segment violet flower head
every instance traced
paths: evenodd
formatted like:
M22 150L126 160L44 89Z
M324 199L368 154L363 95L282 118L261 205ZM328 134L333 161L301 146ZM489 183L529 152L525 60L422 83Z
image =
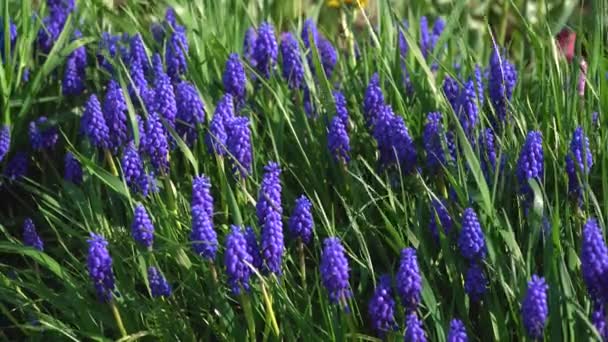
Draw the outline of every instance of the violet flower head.
M128 129L127 124L127 105L121 86L115 81L111 79L108 84L102 109L105 120L109 130L110 146L112 149L116 150L127 142L127 133Z
M496 170L497 164L497 157L495 145L495 136L491 128L487 128L481 132L478 140L480 157L481 167L484 174L488 182L492 179L491 175L492 176Z
M62 94L65 96L75 96L80 95L84 92L85 88L85 69L78 66L76 60L73 56L69 56L67 60L64 70L64 74L62 80Z
M145 208L142 204L137 204L134 211L134 215L131 227L132 231L132 236L135 241L144 247L151 248L153 243L154 237L154 227L152 222Z
M301 34L301 38L307 51L306 52L308 56L311 52L310 51L312 45L317 45L318 37L319 36L318 31L316 25L312 19L309 18L304 21Z
M440 224L443 230L446 235L450 233L453 224L452 219L447 209L445 201L439 201L433 198L432 203L430 217L429 228L431 233L437 242L439 238L439 234L438 223Z
M234 102L231 94L227 93L221 98L216 107L210 124L209 130L206 136L206 143L209 153L215 153L221 156L226 154L229 127L235 115Z
M154 103L153 110L168 122L174 128L177 114L177 106L174 92L174 88L169 77L163 72L159 70L157 65L155 65L156 73L155 71L154 90Z
M76 185L80 185L83 180L83 172L82 167L80 163L71 152L66 152L64 159L64 179L67 181L72 183Z
M9 41L9 55L11 55L15 47L16 41L18 34L16 25L9 19L9 35L8 33ZM4 60L5 53L4 48L5 42L5 38L4 25L2 24L0 28L0 60ZM4 24L4 18L0 16L0 22Z
M442 88L445 95L447 99L454 111L458 111L458 102L460 91L460 86L457 81L448 75L446 75L443 84Z
M146 79L144 70L142 64L136 60L131 63L129 70L129 74L131 78L132 82L128 86L128 92L131 99L132 103L136 106L144 107L151 111L153 110L154 91L148 87L148 83Z
M251 66L255 67L257 63L256 64L254 53L257 37L257 32L253 27L249 27L245 33L244 37L243 46L243 55L246 61L248 61Z
M163 297L168 297L172 294L172 289L170 285L167 281L165 277L160 273L156 267L149 267L147 273L148 280L152 297L154 298Z
M335 304L347 305L347 301L352 295L349 284L349 273L350 269L343 245L337 237L329 237L324 240L324 245L321 257L320 271L323 284L329 294L330 301Z
M9 180L14 181L26 176L29 168L29 164L30 158L28 154L24 152L17 152L8 162L5 167L4 174Z
M569 181L569 192L578 198L582 198L582 187L593 165L593 157L589 145L589 140L580 126L575 129L570 145L570 149L568 154L566 157L566 171Z
M344 95L341 91L335 90L332 93L334 99L335 105L336 115L341 119L345 126L346 127L348 128L349 122L349 115L347 107L347 103L346 99Z
M380 153L380 165L385 168L392 166L398 166L403 173L410 173L414 168L416 163L417 155L413 141L402 117L395 115L389 105L383 105L378 113L373 135L377 142Z
M454 319L450 322L450 326L447 338L447 342L468 342L468 337L464 323L458 319Z
M234 295L239 295L242 290L248 292L250 288L250 278L252 271L250 265L254 262L252 257L248 251L248 245L244 235L240 226L231 225L231 230L226 239L226 245L224 255L224 263L229 284Z
M393 298L393 293L390 275L381 276L368 306L368 313L373 329L382 336L388 332L396 330L398 327L395 320L395 310L396 304Z
M142 37L140 33L136 33L130 40L129 45L130 50L129 57L129 64L131 67L135 64L140 65L144 73L148 73L150 67L150 63L148 57Z
M192 184L192 194L191 207L193 208L196 206L202 206L205 212L208 217L212 218L214 213L213 204L213 198L211 194L211 183L210 178L204 175L194 177Z
M149 180L144 168L143 162L133 142L131 142L125 147L121 161L121 165L124 178L131 191L142 194L143 196L147 196L149 189Z
M246 82L247 82L245 70L241 62L239 55L235 53L231 53L226 62L222 78L224 88L225 92L230 94L239 102L244 101L246 94Z
M10 126L6 125L4 125L0 127L0 162L2 161L7 154L10 148L11 137Z
M521 150L517 164L516 175L518 179L521 193L526 195L532 192L527 180L534 179L542 185L542 179L544 172L544 162L542 142L542 134L537 131L530 131L527 136L525 143Z
M197 90L193 85L186 81L181 81L175 88L176 93L175 94L177 113L176 132L190 147L196 142L198 135L197 126L205 121L205 116L206 114L204 104Z
M252 265L258 270L262 270L263 262L259 247L256 234L252 228L248 226L245 229L245 238L247 242L247 252L251 255L253 260Z
M311 95L310 89L308 86L304 85L303 98L303 104L304 110L308 118L316 118L318 114L316 101L315 100Z
M418 317L416 312L414 311L406 315L404 342L427 342L426 334L423 327L422 322Z
M376 122L376 118L380 109L384 106L384 96L382 90L380 86L380 82L378 74L374 73L370 80L368 85L365 91L363 109L366 125L370 128L374 127Z
M422 282L415 249L409 247L403 249L401 252L401 256L399 268L396 278L397 284L397 291L401 299L403 306L409 309L414 309L420 302L422 287Z
M488 83L488 89L489 99L496 113L498 120L494 120L495 124L503 122L507 119L508 104L511 99L515 85L517 81L517 72L513 64L511 64L505 56L501 56L500 49L498 46L494 46L489 62Z
M251 133L249 117L234 117L229 119L226 126L227 136L226 144L234 173L242 178L244 178L251 173L253 158L252 154Z
M206 206L201 205L196 205L191 208L192 218L192 228L190 238L195 253L201 257L210 261L214 260L216 256L218 245L217 235L213 226L212 216L208 215Z
M269 22L263 22L258 29L254 52L254 56L256 63L256 68L260 75L265 78L269 78L271 73L275 66L278 54L278 46L275 35L274 27Z
M261 228L261 252L267 271L280 275L282 273L281 268L284 249L282 214L280 177L281 171L280 166L275 162L269 162L264 168L264 175L260 187L256 209L259 224Z
M178 82L181 75L185 73L187 69L187 56L189 48L185 28L180 25L175 25L173 29L174 30L167 44L165 58L167 66L167 73L174 82Z
M89 98L85 106L84 112L81 121L81 130L89 140L94 147L101 148L106 148L110 145L109 141L110 139L109 130L101 109L101 104L97 98L93 93Z
M546 322L549 314L548 309L547 296L548 286L544 278L536 275L532 275L531 279L528 283L528 286L526 294L522 302L521 312L524 326L529 336L533 339L538 339L542 338Z
M598 301L606 301L608 298L608 250L600 227L596 219L590 218L583 227L580 261L581 259L581 269L584 282L591 297Z
M112 259L107 248L108 244L107 240L102 236L91 232L90 239L87 240L89 246L87 264L90 278L96 290L97 295L100 300L104 302L109 302L112 298L112 294L115 285L114 280L114 275L112 269Z
M475 87L475 83L471 80L466 81L463 86L460 92L458 99L458 103L456 113L459 119L461 125L466 134L470 136L477 125L479 120L479 111L477 99L477 91Z
M301 89L304 79L304 69L299 48L298 41L291 32L284 32L281 38L280 49L282 57L282 73L287 82L290 89Z
M332 155L334 161L344 164L348 164L350 160L350 141L346 125L343 119L337 115L332 118L329 126L327 140L328 148Z
M149 114L146 122L145 135L145 141L144 145L152 165L159 174L166 174L169 170L169 162L168 158L169 152L169 145L163 124L157 114Z
M435 174L441 172L446 161L444 149L445 139L445 134L443 124L443 118L441 113L437 112L431 112L427 114L427 119L423 133L423 141L426 154L427 167L431 173Z
M480 260L485 258L487 251L484 234L482 230L476 212L471 208L466 208L462 217L462 227L458 241L458 245L461 253L464 258L470 261Z
M305 244L310 243L313 231L312 203L310 201L304 194L295 200L295 207L288 221L288 225L291 235L295 238L299 238Z
M42 252L44 249L43 241L41 239L37 231L33 221L31 218L26 218L23 223L23 241L24 245L34 248Z
M606 315L605 304L601 303L595 303L594 308L591 315L591 321L593 325L598 332L603 341L608 340L608 319Z
M331 78L334 69L337 63L338 57L338 53L330 41L323 37L319 37L318 44L318 50L321 64L326 75L328 79Z
M58 132L57 128L51 125L47 117L42 116L37 119L30 122L28 129L28 133L31 145L33 149L37 150L52 149L56 145L58 138Z
M473 263L468 269L465 276L464 282L464 286L465 292L469 297L472 302L479 302L487 291L488 285L488 281L484 272L483 268L477 263Z
M107 57L111 59L117 56L119 52L119 46L118 46L120 39L120 35L113 35L107 32L103 32L101 39L99 43L97 55L97 59L100 66L112 74L114 73L114 67Z
M409 25L407 20L403 20L397 29L399 30L398 35L398 45L401 57L401 58L405 58L409 52L409 48L404 32L407 32Z
M474 71L474 82L476 86L476 91L478 106L482 108L485 100L484 91L483 74L480 66L476 64Z

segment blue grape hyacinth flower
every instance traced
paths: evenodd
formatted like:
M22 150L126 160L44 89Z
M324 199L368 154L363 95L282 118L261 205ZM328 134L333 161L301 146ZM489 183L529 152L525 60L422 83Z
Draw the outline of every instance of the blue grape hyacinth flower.
M37 231L33 221L31 218L26 218L23 223L23 241L24 245L32 247L40 251L44 251L44 244Z
M165 277L160 273L156 267L149 267L147 273L151 294L153 298L163 297L167 297L171 295L172 289L170 285L167 281Z
M352 295L349 283L349 273L350 269L343 245L337 237L329 237L324 240L321 258L320 271L323 284L329 294L330 301L335 304L340 304L347 307L347 301Z
M88 243L88 254L87 265L90 278L95 288L98 297L101 301L108 302L112 299L112 293L114 290L115 285L114 276L112 268L112 259L108 250L108 241L103 236L92 233L87 241Z
M522 318L526 331L531 338L536 339L542 338L547 319L549 314L548 309L547 296L548 286L544 278L536 275L532 275L531 279L528 283L528 287L523 301L521 310Z

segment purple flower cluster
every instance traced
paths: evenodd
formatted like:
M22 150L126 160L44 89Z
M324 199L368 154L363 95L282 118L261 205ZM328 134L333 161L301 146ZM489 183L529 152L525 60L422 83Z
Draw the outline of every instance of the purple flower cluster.
M252 266L256 269L261 271L263 264L262 256L261 256L257 238L256 234L252 227L246 227L244 235L247 243L247 251L251 256L253 261Z
M126 143L128 137L127 134L128 130L127 123L127 104L122 90L119 84L116 81L112 80L108 83L102 109L105 120L109 130L109 138L110 145L109 147L116 151L117 150Z
M466 273L464 281L464 288L471 301L476 302L480 301L485 293L487 292L488 282L485 275L483 267L476 262L470 265Z
M458 108L458 104L460 91L460 87L458 81L446 74L443 84L442 88L447 100L455 112Z
M491 128L487 128L481 132L478 139L481 167L487 181L491 180L497 166L497 158L495 144L495 136L493 131Z
M500 49L498 46L494 46L489 62L488 81L488 90L490 101L497 115L498 120L494 120L495 124L506 121L507 116L508 104L511 98L517 79L517 72L513 64L508 61L505 56L501 56Z
M429 31L428 20L425 15L420 18L420 41L419 43L421 52L425 58L429 56L430 52L431 54L435 48L440 36L445 28L445 21L441 18L437 18L434 23L431 31Z
M234 99L238 102L244 101L246 94L246 80L247 82L245 71L238 54L232 52L229 56L226 62L222 79L225 92L232 95Z
M15 155L8 162L5 168L4 173L7 178L12 181L18 180L22 177L26 176L29 168L30 157L27 153L19 151L15 153Z
M192 184L192 192L191 207L199 206L203 207L205 212L208 217L213 217L213 198L211 194L211 182L209 178L204 175L194 177Z
M458 97L456 111L460 124L467 135L471 136L475 127L478 125L479 118L478 98L474 80L468 80L463 86Z
M233 98L231 94L225 94L218 103L215 109L206 138L206 144L210 153L215 153L218 155L225 155L228 136L228 127L235 115Z
M324 240L324 245L321 257L320 271L323 284L329 294L330 301L335 304L347 305L346 301L352 296L349 283L349 265L344 248L340 240L336 237L329 237Z
M282 273L281 268L284 249L281 196L281 187L280 178L281 170L279 165L275 162L269 162L264 168L264 175L260 188L256 205L256 211L261 232L261 251L265 266L267 271L280 275Z
M139 193L146 197L149 190L149 176L145 173L143 162L133 142L131 142L125 147L121 161L121 165L125 181L134 193Z
M164 127L157 114L150 114L146 120L145 133L145 139L144 144L145 150L149 157L152 165L159 174L166 174L169 170L169 162L168 158L169 150L169 144Z
M586 137L583 130L580 126L575 129L570 145L570 149L568 154L566 157L566 171L569 181L569 192L579 199L582 197L582 191L583 191L581 182L585 183L585 179L588 175L590 170L593 165L593 157L589 145L589 140L587 136Z
M147 248L151 248L153 243L154 237L154 227L152 222L145 208L142 204L137 204L134 211L134 216L131 227L132 231L132 236L135 241L141 245Z
M56 145L58 138L58 132L57 128L51 125L47 117L42 116L35 120L36 121L31 121L29 125L28 132L29 137L32 148L36 150L52 149Z
M282 59L282 69L283 77L288 81L288 86L292 89L299 89L302 87L304 79L304 69L301 57L301 55L297 39L295 38L293 34L289 32L282 33L280 48Z
M107 302L112 299L112 294L115 285L114 280L114 275L112 269L112 260L107 247L109 242L102 236L91 232L90 237L87 241L89 246L88 251L88 257L87 262L89 274L97 293L98 297L101 301Z
M278 55L278 46L275 35L274 27L269 22L263 22L258 29L253 54L256 64L256 68L260 75L265 78L269 78L275 66Z
M606 302L608 299L608 250L602 232L596 219L591 218L585 223L582 234L581 258L581 266L582 276L588 291L594 301L601 302Z
M324 72L328 79L330 78L336 65L338 58L338 53L330 41L325 38L321 36L318 39L317 45L322 67Z
M16 40L18 35L17 28L9 17L9 35L8 33L9 41L9 46L10 50L9 56L15 48ZM0 28L0 60L4 61L5 51L4 52L5 39L4 24ZM0 22L4 23L4 18L0 16Z
M306 196L303 195L295 200L295 207L289 219L288 224L289 229L292 236L301 240L305 244L310 243L312 235L313 229L312 204Z
M441 172L447 160L444 148L447 144L444 131L442 114L438 112L430 112L427 116L427 121L424 127L423 136L423 142L426 155L427 166L430 171L435 174Z
M68 16L74 9L74 0L59 1L53 0L47 0L47 7L49 11L49 16L45 17L43 20L42 26L38 32L37 39L38 47L42 53L47 54L50 52L63 29Z
M342 92L336 90L333 93L335 104L336 115L332 119L329 125L327 138L328 144L328 148L336 162L347 164L350 160L349 151L350 153L350 141L348 133L349 117L346 100Z
M167 65L167 72L168 74L174 82L178 82L180 76L186 72L187 68L187 56L189 48L185 28L174 21L171 24L173 31L166 46L165 58Z
M534 179L537 181L542 184L542 179L544 172L544 163L542 141L542 136L540 132L536 131L530 131L528 134L524 145L521 150L517 164L516 175L520 185L521 193L526 195L532 192L527 180Z
M95 94L92 94L89 98L85 106L84 112L81 121L81 130L89 140L94 147L101 148L109 148L109 130L101 109L101 105Z
M440 224L443 230L446 235L450 233L453 224L452 219L447 209L446 202L433 199L431 205L431 209L429 227L431 233L437 242L439 238L439 234L438 223Z
M33 220L30 218L25 218L23 225L23 241L24 245L32 247L40 251L44 250L43 242L38 233L34 224Z
M378 111L374 129L373 135L377 143L380 154L379 162L382 167L387 168L391 166L396 166L404 173L408 173L414 169L416 162L416 150L408 130L402 117L395 115L389 105L383 105Z
M177 114L177 107L174 90L171 80L162 70L162 63L159 56L155 54L153 61L155 73L154 86L154 98L153 111L155 112L167 121L173 128L175 125Z
M422 322L418 317L417 312L410 312L406 317L405 326L406 326L405 330L404 339L405 342L427 342L426 334L423 327Z
M66 152L64 159L64 179L67 181L77 185L81 184L83 180L83 171L80 163L71 152Z
M416 252L414 248L409 247L403 249L401 252L401 256L399 268L396 278L397 284L397 291L400 297L403 306L410 310L414 310L420 302L422 287L422 280L418 264Z
M397 329L397 325L395 319L395 310L396 304L393 298L393 293L390 275L382 275L379 280L376 288L368 306L368 313L373 329L382 335L390 331L393 331Z
M531 279L528 283L527 291L522 303L521 312L524 326L529 336L533 339L538 339L542 338L545 325L549 314L548 310L547 297L548 286L544 278L536 275L532 275Z
M213 227L212 217L209 216L204 205L195 205L191 207L192 219L192 230L190 236L195 253L203 258L211 261L215 259L217 251L218 242L217 239L217 235Z
M85 84L87 60L86 47L83 45L74 50L67 58L62 81L62 91L63 95L74 95L72 96L80 95L85 91ZM74 30L74 39L78 39L82 36L79 30Z
M470 261L480 260L485 258L487 251L484 234L482 230L476 213L473 208L466 208L462 217L462 227L458 241L458 245L461 253L464 258Z
M231 157L231 161L234 173L243 178L244 178L251 173L253 158L252 153L251 134L249 118L241 116L229 118L227 128L227 139L226 143L228 152Z
M252 273L252 270L250 266L253 262L253 258L248 251L248 244L240 226L231 225L231 231L226 238L226 245L224 255L224 262L226 269L226 273L228 277L228 282L232 290L232 293L236 295L240 294L242 290L249 291L250 287L249 280Z
M447 338L447 342L468 342L468 336L466 332L466 328L464 324L461 320L457 319L453 319L450 323L450 327Z
M190 146L194 144L198 138L197 126L205 121L205 116L206 114L204 104L195 86L186 81L181 81L175 88L175 93L176 107L177 111L176 116L177 120L175 129L178 135Z
M364 96L363 111L367 127L372 128L375 126L378 114L384 105L384 96L382 90L380 86L380 82L378 74L374 73L370 80L365 92Z
M253 27L249 27L245 33L243 43L243 55L245 59L251 66L255 67L257 63L256 64L254 53L257 37L257 32Z
M156 267L149 267L147 273L151 294L153 298L163 297L167 297L171 295L172 290L170 285L167 281L165 277L160 273Z
M11 136L11 130L10 126L6 125L4 125L0 127L0 162L2 161L7 154L10 148Z

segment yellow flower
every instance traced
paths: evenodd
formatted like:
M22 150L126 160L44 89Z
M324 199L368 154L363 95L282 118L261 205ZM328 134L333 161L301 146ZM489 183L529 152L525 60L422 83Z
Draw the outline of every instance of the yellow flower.
M327 5L330 7L339 8L342 3L346 5L353 5L359 7L359 5L364 8L367 4L368 0L327 0Z

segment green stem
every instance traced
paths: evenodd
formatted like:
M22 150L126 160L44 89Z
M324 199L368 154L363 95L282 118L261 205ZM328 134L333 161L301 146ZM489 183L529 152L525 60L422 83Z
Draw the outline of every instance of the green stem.
M210 260L209 267L210 265L210 270L214 284L215 285L217 286L218 284L218 274L215 266L213 262L211 261Z
M164 177L165 188L167 195L167 202L168 208L171 212L175 213L177 210L177 208L175 200L175 190L172 183L170 179L166 174Z
M256 342L255 325L251 303L249 296L242 290L241 297L241 303L243 307L244 312L247 323L249 334L250 341Z
M116 303L112 300L110 304L116 323L121 334L121 338L122 336L123 338L127 336L127 333L122 321L118 308L116 305Z
M272 305L272 299L270 295L268 293L265 282L262 282L262 286L261 286L265 303L266 305L266 321L270 323L273 329L275 336L279 337L279 329L278 324L275 317Z
M354 67L356 63L355 54L355 44L354 37L353 33L349 29L347 21L346 11L342 6L340 9L340 24L344 37L346 41L347 47L349 54L349 60L350 64Z
M104 149L104 153L106 161L107 162L110 169L110 171L114 176L118 177L118 172L111 153L108 149Z
M299 238L297 249L298 249L300 268L301 276L302 286L305 290L306 286L306 271L305 256L304 245L303 241Z

